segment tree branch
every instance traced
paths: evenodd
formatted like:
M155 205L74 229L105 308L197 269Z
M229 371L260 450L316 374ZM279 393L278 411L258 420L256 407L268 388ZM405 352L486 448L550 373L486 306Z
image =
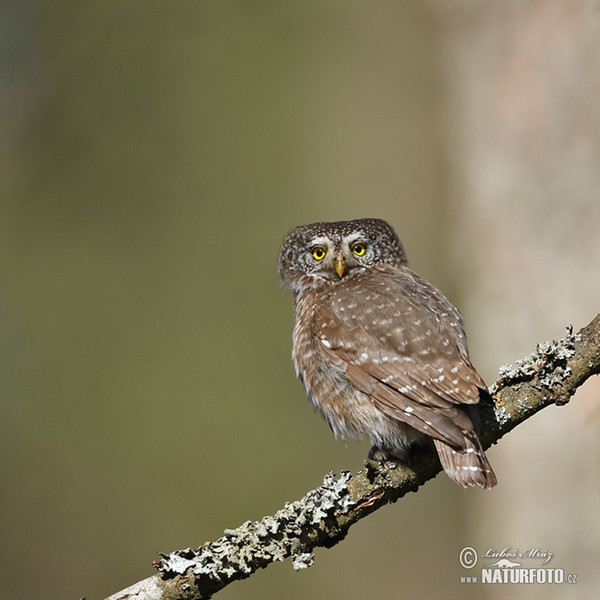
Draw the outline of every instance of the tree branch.
M437 456L432 452L416 459L410 466L366 461L363 469L354 474L343 470L338 477L327 473L321 486L309 492L300 500L288 504L274 515L255 522L247 521L235 530L225 530L224 536L197 549L178 550L161 558L155 565L159 573L111 596L106 600L123 600L133 598L144 600L206 599L233 581L248 577L258 569L291 556L295 570L312 565L312 550L317 547L332 547L345 537L351 525L386 504L396 501L408 492L416 490L442 470ZM564 339L538 345L533 353L513 366L500 367L500 378L492 387L493 402L484 402L479 405L481 418L480 435L486 449L519 424L550 404L565 405L578 388L592 375L600 373L600 314L590 324L573 336L571 327Z

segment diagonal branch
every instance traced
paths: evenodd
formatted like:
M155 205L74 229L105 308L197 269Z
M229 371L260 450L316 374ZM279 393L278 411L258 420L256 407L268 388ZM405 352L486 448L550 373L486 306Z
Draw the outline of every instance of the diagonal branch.
M363 469L354 474L344 470L338 477L329 472L321 486L307 493L302 499L285 505L280 511L257 522L247 521L235 530L225 530L224 536L197 549L180 550L164 556L156 563L159 573L111 596L106 600L123 600L133 598L141 600L207 599L231 582L248 577L258 569L291 556L295 570L312 565L312 550L317 547L331 547L343 539L352 525L385 504L394 502L410 491L415 491L442 469L434 452L419 457L409 466L388 463L381 465L372 461L366 461ZM482 442L486 449L519 424L550 404L565 405L578 388L592 375L600 373L600 314L590 324L573 336L571 327L564 339L538 345L533 353L513 366L500 368L500 378L492 388L493 402L480 404Z

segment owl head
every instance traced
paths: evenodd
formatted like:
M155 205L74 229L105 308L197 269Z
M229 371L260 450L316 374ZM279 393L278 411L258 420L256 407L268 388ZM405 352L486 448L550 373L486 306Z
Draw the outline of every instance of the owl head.
M348 221L322 222L299 226L290 230L283 240L279 255L278 272L282 283L296 294L308 288L319 288L339 282L342 278L364 271L373 266L384 264L396 266L406 264L406 257L401 243L392 227L385 220L366 218Z

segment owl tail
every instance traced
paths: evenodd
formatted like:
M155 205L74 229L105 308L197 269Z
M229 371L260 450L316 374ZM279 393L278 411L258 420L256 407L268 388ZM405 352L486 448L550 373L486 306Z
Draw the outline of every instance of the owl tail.
M433 439L444 470L450 478L463 487L472 486L477 486L488 489L496 485L497 479L489 463L477 434L473 431L465 431L465 447L458 451L439 440Z

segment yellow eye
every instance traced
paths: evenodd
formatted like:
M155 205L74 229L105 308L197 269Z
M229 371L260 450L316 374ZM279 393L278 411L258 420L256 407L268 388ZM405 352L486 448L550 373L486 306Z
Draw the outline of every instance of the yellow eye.
M355 255L359 256L363 256L364 255L366 250L366 246L361 243L357 243L352 246L352 251Z
M314 258L315 259L319 261L323 259L325 257L326 253L325 249L321 247L317 247L313 249L312 254Z

